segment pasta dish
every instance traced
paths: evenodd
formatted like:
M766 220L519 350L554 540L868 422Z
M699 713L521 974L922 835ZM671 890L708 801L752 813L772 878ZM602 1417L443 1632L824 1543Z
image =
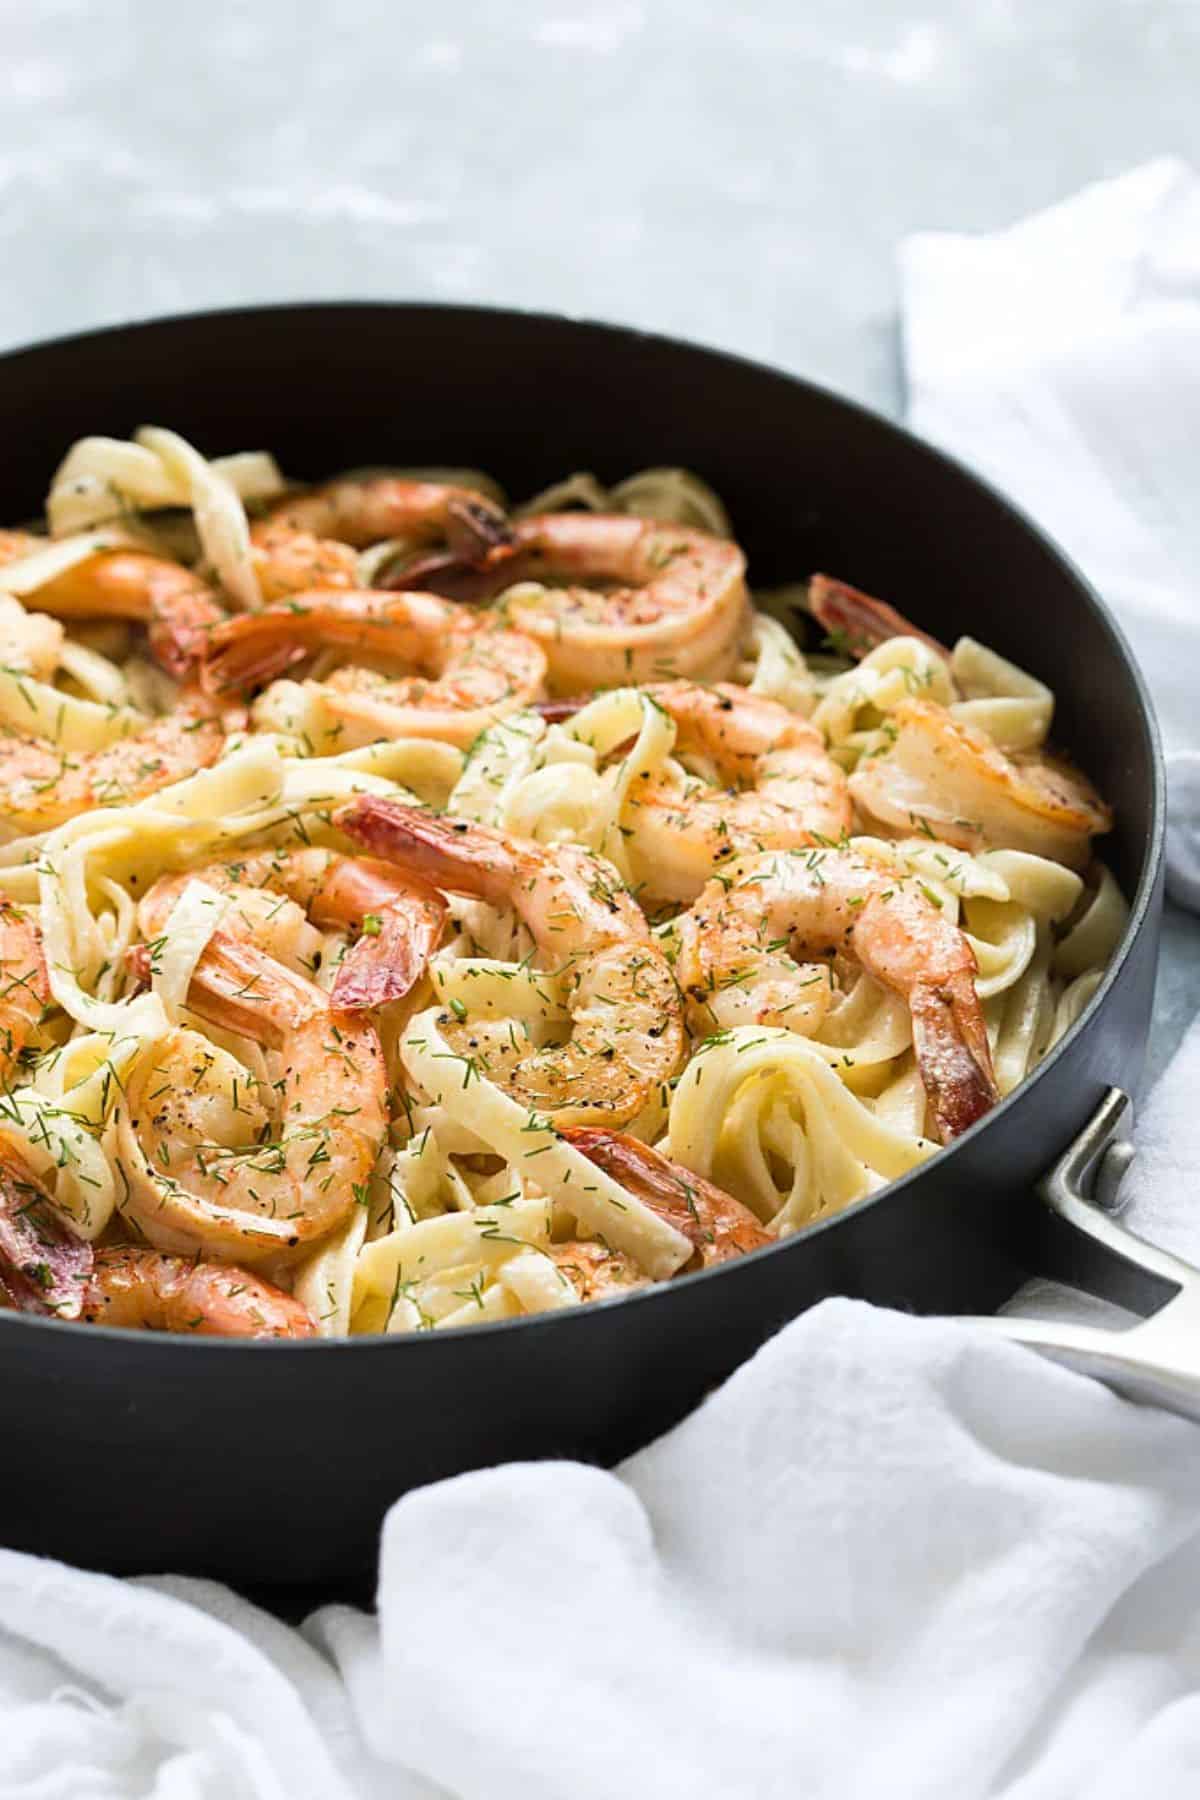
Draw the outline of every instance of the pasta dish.
M785 589L755 592L721 499L693 473L651 468L609 487L579 474L517 506L479 471L365 469L302 488L262 452L206 458L172 431L145 427L131 440L81 439L52 476L43 520L0 536L0 1307L82 1323L270 1338L443 1330L616 1297L751 1252L867 1196L937 1153L1023 1080L1085 1007L1125 926L1125 901L1093 846L1113 819L1085 777L1050 747L1054 694L971 636L945 647L889 606L821 573Z

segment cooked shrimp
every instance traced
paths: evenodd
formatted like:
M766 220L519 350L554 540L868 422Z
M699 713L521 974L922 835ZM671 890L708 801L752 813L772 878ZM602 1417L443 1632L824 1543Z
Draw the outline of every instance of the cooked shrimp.
M428 736L465 747L488 725L531 702L541 689L546 667L542 648L495 618L425 593L333 592L307 594L282 606L230 620L212 635L204 678L211 692L242 688L271 680L315 650L333 644L412 666L417 673L397 678L362 669L337 670L324 685L328 708L366 737Z
M351 545L317 537L313 533L268 519L257 522L251 529L252 557L262 597L267 604L310 590L353 589L358 586L357 553Z
M901 877L849 850L771 853L740 863L733 880L713 882L678 924L679 950L676 972L698 1031L721 1022L719 998L728 988L756 1002L759 1023L788 1026L792 1007L805 1007L813 969L797 970L792 957L828 958L847 954L883 986L898 994L910 1008L917 1065L944 1142L959 1134L991 1107L998 1097L982 1009L975 988L976 961L969 942L915 879Z
M0 738L0 816L20 831L46 831L92 808L128 804L212 765L226 741L222 713L215 704L193 691L182 695L174 710L102 749L88 752L65 751L46 741L4 731Z
M0 528L0 566L19 560L47 546L47 539L32 532L18 529Z
M94 1249L70 1231L47 1191L12 1146L0 1140L0 1308L73 1319L80 1315L93 1265Z
M305 914L318 928L348 927L362 934L340 963L329 995L332 1006L343 1011L360 1011L403 997L416 985L442 938L449 913L441 894L387 863L316 848L293 851L260 851L230 862L209 865L161 878L145 895L138 910L139 928L150 946L162 938L171 911L183 890L195 879L233 896L236 903L222 916L223 929L256 939L261 947L277 957L311 963L322 940L302 938ZM153 949L143 945L151 962Z
M960 848L974 850L992 845L1033 853L1080 871L1090 861L1092 836L1111 830L1112 814L1085 777L1067 763L1040 752L1005 754L980 730L952 717L946 709L932 701L903 701L890 716L897 736L883 754L864 760L849 780L854 802L887 827L908 834L916 827Z
M830 758L820 731L782 706L729 684L711 688L680 682L646 688L647 695L670 715L676 726L676 751L703 758L725 789L667 772L646 776L631 795L634 840L647 894L658 900L693 900L713 873L733 859L756 850L836 843L850 830L851 809L844 771Z
M561 1134L589 1160L689 1238L695 1247L695 1254L684 1270L711 1266L773 1242L752 1212L729 1194L631 1135L597 1127L572 1127Z
M282 527L360 549L391 538L403 538L415 545L444 542L462 562L482 564L510 543L512 534L504 510L493 500L477 490L439 482L414 480L386 474L336 479L305 494L286 497L271 508L267 527Z
M182 681L195 671L211 629L227 615L213 589L194 572L171 560L140 551L101 551L61 573L26 597L28 609L63 619L115 618L145 624L151 653L168 674ZM47 542L30 534L0 533L0 564L45 548Z
M814 574L808 588L810 610L839 649L858 660L882 643L896 636L916 638L942 658L949 660L950 651L936 639L923 632L892 607L840 581L822 574Z
M546 1252L583 1302L622 1297L638 1289L652 1285L651 1280L630 1257L598 1240L567 1240L549 1245Z
M704 1178L697 1176L633 1136L604 1127L566 1126L560 1133L585 1157L687 1237L695 1247L694 1255L680 1272L689 1272L720 1263L774 1242L748 1208ZM652 1283L633 1260L599 1240L570 1240L549 1245L548 1253L583 1302L622 1296Z
M155 1246L169 1251L208 1253L225 1260L255 1262L300 1254L338 1225L363 1197L386 1129L386 1077L378 1034L362 1015L335 1011L324 992L236 934L217 928L196 966L187 1001L196 1014L281 1052L282 1077L263 1095L239 1064L230 1083L228 1059L185 1030L168 1034L129 1082L120 1139L131 1187L122 1209ZM153 1135L153 1159L140 1151L139 1128Z
M338 811L333 822L351 838L448 892L474 896L500 907L511 907L529 928L541 953L563 978L571 1032L566 1042L540 1048L519 1040L515 1031L445 1015L438 1027L452 1044L470 1050L481 1070L523 1104L552 1118L555 1125L600 1120L620 1125L635 1117L679 1069L684 1047L680 997L666 960L651 938L646 919L608 862L575 846L548 847L514 839L477 823L442 817L383 798L362 795Z
M341 478L307 494L285 498L251 529L253 552L263 597L268 602L315 589L353 589L358 585L356 549L397 537L413 547L443 543L447 550L427 565L440 572L488 569L511 555L511 532L502 508L487 496L471 489L436 482L381 476ZM405 582L409 588L420 585L415 579Z
M0 1308L121 1327L166 1332L247 1337L305 1337L315 1335L315 1324L299 1301L242 1268L179 1257L135 1246L97 1249L73 1235L45 1188L15 1151L0 1148Z
M39 1025L51 998L40 933L33 917L11 901L0 899L0 1083L7 1085L11 1080L22 1051Z
M316 1336L316 1325L305 1307L295 1298L245 1269L134 1247L114 1247L97 1252L79 1316L86 1322L125 1328L184 1334L264 1338L302 1338Z
M526 518L515 526L516 557L498 570L499 579L543 584L511 588L502 605L509 622L541 643L546 652L551 689L562 694L682 676L714 677L728 673L734 661L748 603L744 556L735 543L702 532L628 516L561 513Z

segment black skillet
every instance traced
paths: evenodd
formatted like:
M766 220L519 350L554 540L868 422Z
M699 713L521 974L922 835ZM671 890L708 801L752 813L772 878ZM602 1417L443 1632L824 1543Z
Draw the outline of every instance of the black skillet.
M262 308L171 319L47 343L0 358L0 517L16 521L40 510L49 474L69 443L86 432L125 436L144 421L169 425L210 453L269 447L290 473L317 478L354 464L459 463L490 469L518 496L580 467L609 480L654 463L697 469L726 499L757 584L772 585L822 567L887 598L943 640L967 630L1051 683L1058 697L1056 732L1117 810L1108 856L1134 908L1125 937L1094 1002L1029 1083L929 1165L828 1221L740 1262L618 1303L443 1335L285 1345L158 1337L0 1315L0 1542L116 1571L187 1570L256 1585L347 1583L371 1568L382 1513L406 1488L501 1459L564 1456L612 1462L669 1426L789 1318L832 1292L925 1312L992 1313L1031 1271L1062 1277L1146 1312L1183 1287L1145 1347L1051 1330L1049 1345L1129 1389L1193 1409L1200 1381L1175 1368L1165 1329L1190 1304L1184 1269L1138 1246L1095 1203L1111 1200L1126 1153L1110 1146L1122 1107L1109 1091L1137 1086L1150 1018L1162 888L1163 778L1149 696L1115 624L1084 580L1025 518L955 463L861 408L773 369L666 339L563 318L456 307L369 304ZM1050 1183L1042 1180L1081 1132L1078 1148Z

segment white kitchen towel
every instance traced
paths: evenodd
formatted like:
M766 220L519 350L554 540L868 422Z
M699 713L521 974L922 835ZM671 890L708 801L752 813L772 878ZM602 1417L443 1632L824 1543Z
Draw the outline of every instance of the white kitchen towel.
M172 1578L126 1583L0 1552L0 1800L399 1800L677 1797L948 1800L1174 1800L1200 1792L1200 1429L1142 1408L962 1323L923 1321L834 1300L792 1324L682 1426L611 1474L570 1464L514 1465L421 1490L393 1507L384 1534L378 1616L328 1607L295 1632L214 1585ZM915 422L985 469L1061 537L1118 608L1149 671L1172 743L1187 748L1195 673L1193 472L1200 358L1200 200L1187 170L1159 162L991 239L921 238L904 250L905 311ZM1174 1247L1197 1257L1195 1113L1200 1077L1199 1023L1145 1110L1133 1213Z
M1194 753L1200 742L1200 209L1200 182L1185 163L1164 157L1086 191L1004 231L980 237L925 232L906 241L900 252L904 346L912 427L965 459L1025 507L1081 565L1116 611L1147 675L1168 751L1171 792L1170 892L1178 902L1200 910L1200 773ZM1014 595L1014 606L1028 606L1031 626L1037 624L1036 596Z
M879 1800L970 1800L997 1794L1012 1800L1193 1800L1200 1780L1200 1431L956 1323L916 1320L833 1300L796 1321L683 1425L612 1474L574 1464L513 1465L420 1490L394 1506L385 1528L378 1618L327 1607L296 1634L215 1586L176 1579L128 1584L0 1554L0 1794L7 1800L352 1800L428 1800L445 1793L485 1800Z

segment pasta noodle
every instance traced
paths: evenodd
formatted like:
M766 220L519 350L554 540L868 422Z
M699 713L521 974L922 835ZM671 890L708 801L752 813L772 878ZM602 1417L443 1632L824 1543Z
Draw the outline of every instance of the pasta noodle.
M969 636L944 651L890 613L852 661L838 640L805 652L794 629L810 598L802 583L742 598L686 635L708 574L689 583L689 557L734 579L731 521L718 495L688 470L645 469L611 485L577 472L512 509L491 477L468 469L358 470L300 499L266 451L208 458L176 433L147 426L129 440L82 438L52 476L44 533L0 533L0 745L9 779L0 801L0 1020L10 1046L0 1107L0 1140L77 1238L98 1248L142 1243L259 1271L279 1300L262 1331L406 1334L554 1311L671 1277L829 1217L919 1166L992 1101L1020 1084L1087 1008L1126 926L1127 905L1091 841L1108 823L1103 803L1049 749L1055 697L1043 683ZM660 659L652 678L564 696L552 633L520 653L546 676L533 692L515 686L497 649L553 617L578 666L592 631L605 654L652 615ZM523 625L524 546L557 514L590 521L595 577L537 567L535 626ZM977 1091L946 1097L932 1077L927 1033L949 1028L970 1051ZM285 578L271 561L283 540L322 577L263 608ZM932 778L922 733L953 745L952 777ZM437 725L457 707L485 718L474 741ZM0 1254L0 1304L31 1302ZM151 1189L172 1201L171 1225L137 1208ZM492 606L468 615L452 597L479 585ZM217 675L236 652L246 671L228 692ZM414 608L409 578L447 595Z
M854 1095L815 1046L793 1033L740 1027L700 1047L675 1090L670 1119L670 1151L686 1166L739 1194L776 1233L788 1232L841 1208L913 1168L933 1152L935 1146L889 1125Z

